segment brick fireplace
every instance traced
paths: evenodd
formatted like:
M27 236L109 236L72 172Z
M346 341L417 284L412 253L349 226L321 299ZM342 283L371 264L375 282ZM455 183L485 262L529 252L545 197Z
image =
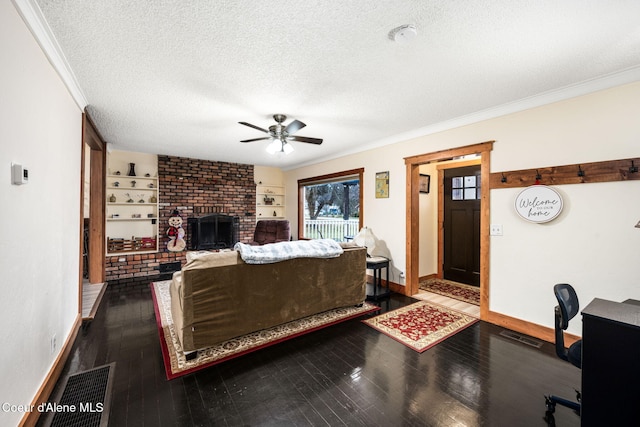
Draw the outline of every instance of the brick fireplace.
M212 213L218 213L238 218L238 240L245 242L252 239L255 226L256 189L254 179L254 169L253 165L202 160L182 157L159 155L158 160L159 231L160 235L159 252L150 254L135 254L110 256L106 257L106 281L123 281L140 277L159 275L160 264L178 261L184 264L185 252L173 253L166 250L168 219L175 209L181 214L185 231L185 239L188 239L188 219L202 216Z

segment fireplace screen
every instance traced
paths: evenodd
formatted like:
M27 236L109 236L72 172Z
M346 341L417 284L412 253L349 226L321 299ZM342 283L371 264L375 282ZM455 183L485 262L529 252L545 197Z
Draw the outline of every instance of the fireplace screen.
M237 240L239 221L239 217L235 217L221 214L213 214L195 218L188 218L187 222L188 228L188 237L187 244L189 250L203 250L233 248Z

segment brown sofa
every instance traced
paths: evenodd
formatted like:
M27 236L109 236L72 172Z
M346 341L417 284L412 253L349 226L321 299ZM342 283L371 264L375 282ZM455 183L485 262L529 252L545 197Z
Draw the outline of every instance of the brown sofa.
M208 347L229 339L335 308L362 304L366 296L366 248L346 247L341 255L335 258L298 258L270 264L246 264L237 251L210 253L192 257L179 272L174 273L170 289L172 315L179 339L185 352L191 352Z

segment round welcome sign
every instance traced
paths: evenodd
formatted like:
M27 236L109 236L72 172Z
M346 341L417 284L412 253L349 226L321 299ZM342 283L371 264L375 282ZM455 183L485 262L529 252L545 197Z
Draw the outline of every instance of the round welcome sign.
M563 207L563 200L559 193L555 190L549 187L542 185L533 185L522 190L515 199L515 208L517 213L526 220L537 223L543 223L551 221L557 217L561 212Z

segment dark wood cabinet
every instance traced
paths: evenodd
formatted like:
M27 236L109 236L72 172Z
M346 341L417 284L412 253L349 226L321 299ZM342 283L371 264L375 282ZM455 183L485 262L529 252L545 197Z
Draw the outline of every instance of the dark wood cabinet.
M582 393L581 426L625 426L638 425L640 418L640 393L636 387L640 382L640 306L631 301L621 303L595 298L582 312L583 319L582 370Z

